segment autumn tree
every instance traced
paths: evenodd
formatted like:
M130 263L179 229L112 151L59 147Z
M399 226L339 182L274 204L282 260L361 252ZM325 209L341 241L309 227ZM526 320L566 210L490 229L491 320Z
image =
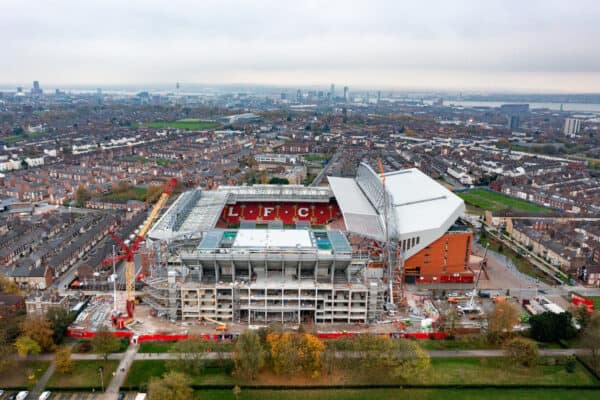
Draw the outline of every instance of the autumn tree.
M508 359L515 364L527 367L531 367L536 365L539 357L539 353L537 345L535 341L521 337L515 337L515 338L508 340L504 345L505 354Z
M258 334L251 330L247 330L238 337L235 347L233 356L235 365L235 375L246 380L254 380L260 370L264 365L265 360L263 348Z
M176 358L168 360L166 363L167 369L174 371L184 371L190 375L200 375L204 369L206 364L206 360L204 356L208 348L208 344L207 341L201 338L191 338L189 339L176 342L171 348L171 353L174 353Z
M83 186L79 186L76 192L75 199L78 206L83 207L86 203L88 201L91 199L91 192Z
M299 372L300 366L298 358L298 354L294 337L292 333L287 332L282 334L274 333L269 333L266 338L266 341L269 347L270 359L273 370L276 374L287 375L291 375Z
M67 373L72 371L73 367L70 348L64 346L59 348L56 352L55 357L56 366L58 371L63 374Z
M20 289L16 282L2 275L0 275L0 292L9 294L20 295L21 293Z
M416 380L424 376L430 367L430 358L427 352L420 348L416 341L406 340L392 340L392 356L390 373L395 380L402 382L406 382L410 380Z
M283 333L269 333L266 338L269 349L270 359L273 369L276 374L287 375L292 375L302 372L308 376L317 377L320 373L322 366L322 355L325 347L321 341L314 335L303 333L294 333L287 332Z
M166 185L149 185L147 190L146 197L146 202L151 203L155 203L160 197L164 190L165 186Z
M20 336L15 343L15 348L17 349L17 353L21 356L33 355L37 355L41 353L41 346L34 340L27 336Z
M319 376L322 366L322 355L325 348L324 344L315 336L311 334L300 334L298 338L298 350L301 367L305 374L313 378L315 378Z
M25 319L22 324L22 336L28 337L38 343L42 351L46 352L55 350L55 344L53 340L53 332L50 322L45 318L36 316L32 316Z
M186 375L180 372L170 371L164 374L162 378L152 378L149 383L148 388L148 400L188 400L192 398L193 394L189 379Z
M520 311L517 305L506 302L500 302L502 303L497 303L492 311L488 316L488 340L495 342L502 341L504 338L512 336L513 329L520 321Z
M94 335L91 340L91 344L93 349L95 353L103 354L104 360L108 360L108 355L119 351L120 347L120 339L116 336L103 325Z

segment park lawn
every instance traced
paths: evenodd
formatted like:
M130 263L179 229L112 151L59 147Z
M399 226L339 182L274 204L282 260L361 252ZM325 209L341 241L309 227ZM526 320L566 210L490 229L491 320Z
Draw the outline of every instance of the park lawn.
M0 374L0 388L4 389L14 387L33 387L37 381L44 373L48 368L50 363L46 361L17 361L9 366L7 369ZM33 375L33 380L28 378Z
M167 371L166 360L138 360L133 363L123 386L126 388L135 388L147 384L152 377L161 377ZM192 385L231 385L235 384L235 380L230 375L226 374L222 368L207 367L199 376L190 376Z
M104 369L103 372L105 388L109 384L113 373L118 367L119 361L115 360L74 360L72 373L62 374L57 371L51 376L47 384L47 388L78 388L101 387L100 375L98 369L101 365Z
M167 370L165 360L135 360L131 366L127 376L123 385L126 388L130 387L134 388L148 383L151 377L161 377Z
M130 189L123 192L111 192L104 195L103 197L108 199L117 200L134 200L145 201L147 192L147 188L141 187L131 187Z
M175 342L170 342L150 341L141 343L138 352L141 353L168 353L173 352L172 348ZM206 344L208 350L215 352L217 351L228 352L233 352L234 348L234 343L228 342L208 341Z
M217 122L211 121L205 121L197 119L185 119L171 122L161 121L145 122L140 125L155 128L169 128L185 130L208 130L213 129L221 125Z
M462 198L467 203L485 210L494 211L509 209L516 211L538 213L547 213L554 212L550 209L524 200L519 199L489 190L481 189L474 189L463 192L456 192L455 194Z
M166 353L170 352L171 347L173 346L174 342L147 341L149 342L142 342L139 347L138 353Z
M540 399L549 400L593 400L597 399L598 391L581 389L555 389L551 390L543 389L478 389L369 389L355 390L351 389L295 390L280 391L276 390L262 390L242 389L239 400L361 400L365 399L376 400L409 399L414 400L536 400ZM195 394L197 400L236 400L232 390L197 390Z
M467 385L471 384L526 385L568 385L572 386L589 385L596 385L600 383L578 362L574 373L567 373L564 365L540 365L531 368L517 367L510 363L507 359L500 357L494 358L437 358L431 359L431 370L418 382L425 384L462 384Z

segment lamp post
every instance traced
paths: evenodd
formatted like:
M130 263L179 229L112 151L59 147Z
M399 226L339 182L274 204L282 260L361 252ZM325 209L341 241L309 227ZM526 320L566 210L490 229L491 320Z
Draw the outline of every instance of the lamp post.
M101 389L103 393L104 391L104 383L103 372L103 368L101 365L98 369L98 372L100 376L101 382Z

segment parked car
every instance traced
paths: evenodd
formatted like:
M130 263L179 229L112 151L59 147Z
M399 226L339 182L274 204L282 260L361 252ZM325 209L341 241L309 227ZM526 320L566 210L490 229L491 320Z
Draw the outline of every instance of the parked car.
M51 394L51 392L49 391L43 391L39 397L39 400L46 400L50 398Z
M17 394L16 399L17 400L24 400L28 398L29 392L27 391L21 391Z

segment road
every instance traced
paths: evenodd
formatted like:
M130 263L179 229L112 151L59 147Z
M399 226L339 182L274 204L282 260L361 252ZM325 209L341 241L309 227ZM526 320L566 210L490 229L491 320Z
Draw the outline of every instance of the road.
M335 164L339 158L340 158L341 154L340 152L336 152L325 166L320 172L318 176L314 179L310 186L319 186L324 177L326 176L327 172L331 166Z

